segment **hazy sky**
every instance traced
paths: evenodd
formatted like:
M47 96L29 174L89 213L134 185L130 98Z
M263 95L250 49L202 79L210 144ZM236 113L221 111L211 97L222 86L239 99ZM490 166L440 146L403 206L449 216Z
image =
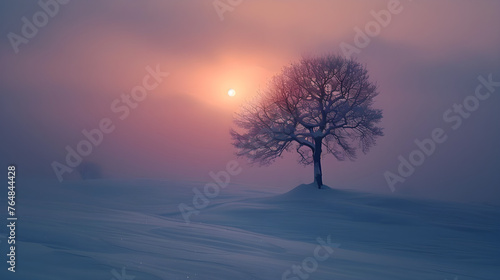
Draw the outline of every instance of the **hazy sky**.
M109 118L115 127L85 160L101 166L105 177L137 177L211 181L208 172L223 170L227 162L235 158L229 135L233 115L245 101L251 100L282 67L308 54L339 53L342 42L354 45L356 27L363 28L375 19L371 12L387 9L389 1L270 1L246 0L219 16L212 1L159 0L73 1L61 6L35 34L19 45L16 53L7 35L11 32L21 36L25 17L31 22L42 8L34 1L1 1L0 6L0 122L1 160L3 164L16 163L24 176L57 180L51 166L54 161L64 163L67 145L74 147L84 138L81 131L97 128L102 118ZM357 161L336 162L333 157L324 157L324 182L332 187L349 188L392 194L384 178L384 171L397 172L399 154L406 158L416 147L414 140L429 138L433 129L442 128L448 137L405 182L396 184L396 193L455 200L500 202L500 126L500 86L455 130L451 128L454 123L443 121L443 114L475 92L480 74L500 82L500 1L406 1L402 0L389 22L356 56L366 66L380 90L375 106L384 110L383 126L385 134L367 156L360 154ZM270 167L250 167L240 158L244 171L232 181L253 185L289 189L299 184L312 182L312 167L300 167L295 154L288 154ZM112 102L142 83L147 66L169 72L168 76L137 105L122 121L111 108ZM77 171L63 176L67 180L78 178ZM228 88L235 88L235 98L227 95Z

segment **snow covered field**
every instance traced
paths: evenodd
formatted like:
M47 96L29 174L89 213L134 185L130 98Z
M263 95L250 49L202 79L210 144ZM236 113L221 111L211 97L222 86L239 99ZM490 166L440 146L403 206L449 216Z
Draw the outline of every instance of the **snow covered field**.
M186 224L178 208L180 203L191 204L193 195L192 188L204 186L201 182L175 182L143 179L139 180L98 180L53 184L18 181L17 273L7 272L5 261L0 274L1 279L128 280L165 279L335 279L386 280L425 279L434 280L500 279L500 209L495 207L400 198L390 195L377 195L333 189L317 190L308 185L302 185L286 193L232 184L221 191L199 215L191 215L191 223ZM0 241L1 252L6 252L7 247L4 228Z

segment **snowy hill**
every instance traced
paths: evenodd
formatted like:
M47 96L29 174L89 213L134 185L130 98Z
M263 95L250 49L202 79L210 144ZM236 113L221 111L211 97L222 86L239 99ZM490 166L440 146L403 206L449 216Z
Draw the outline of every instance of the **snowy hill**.
M301 185L283 194L237 185L231 185L221 190L217 197L210 198L210 204L196 215L191 215L191 224L185 222L178 208L180 203L189 203L193 197L192 188L202 188L204 183L152 180L97 180L59 184L43 184L25 181L19 195L18 262L16 274L1 270L1 279L118 279L301 279L307 275L308 279L382 279L386 280L423 279L497 279L500 274L500 224L498 220L500 209L485 206L418 200L324 188L319 191L310 185ZM7 250L5 239L0 237L2 252Z

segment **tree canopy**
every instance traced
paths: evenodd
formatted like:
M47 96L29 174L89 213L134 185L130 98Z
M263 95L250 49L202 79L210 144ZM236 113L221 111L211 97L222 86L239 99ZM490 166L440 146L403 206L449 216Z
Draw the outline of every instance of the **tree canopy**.
M383 135L382 129L377 125L382 118L382 110L372 108L375 96L379 95L376 85L370 81L367 69L354 59L349 59L336 55L328 55L317 57L304 57L299 61L283 68L282 72L272 78L268 86L255 101L243 105L241 112L236 115L235 122L239 130L231 129L233 144L237 149L237 155L248 157L252 163L270 164L284 152L294 150L300 155L299 162L306 165L314 163L314 179L320 189L322 184L321 156L323 151L332 155L339 160L355 159L359 147L365 154L375 143L377 137Z

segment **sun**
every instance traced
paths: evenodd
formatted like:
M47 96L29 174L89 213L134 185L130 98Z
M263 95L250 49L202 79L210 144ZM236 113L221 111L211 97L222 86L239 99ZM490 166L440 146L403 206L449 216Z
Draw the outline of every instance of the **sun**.
M234 89L229 89L228 91L228 95L232 97L235 96L236 92Z

